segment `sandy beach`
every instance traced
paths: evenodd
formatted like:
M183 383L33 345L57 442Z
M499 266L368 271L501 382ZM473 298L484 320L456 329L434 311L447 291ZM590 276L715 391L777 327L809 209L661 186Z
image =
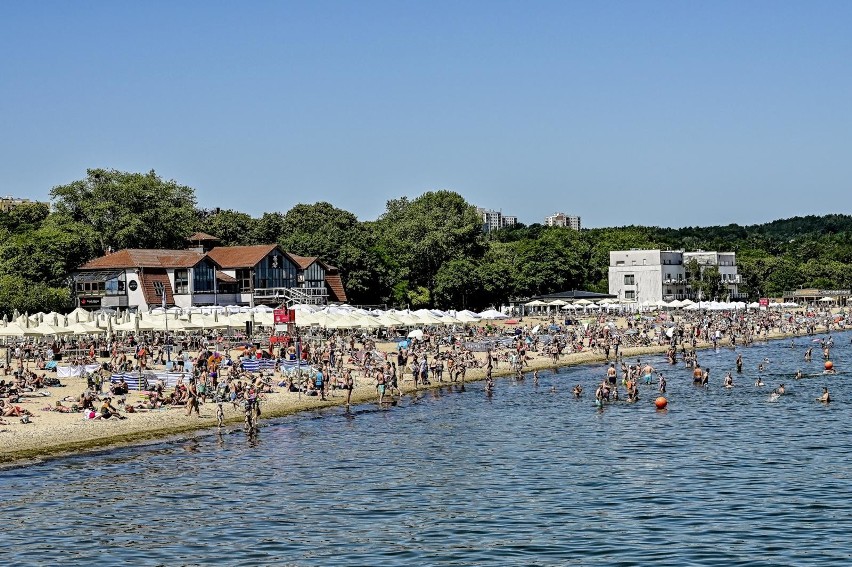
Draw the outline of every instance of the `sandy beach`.
M200 416L187 416L183 407L152 410L144 413L124 414L128 418L123 420L85 420L80 413L63 413L41 410L66 396L77 396L87 388L84 378L63 379L64 387L48 388L50 396L24 398L19 405L33 413L32 423L24 424L17 418L4 418L8 425L0 425L0 464L10 465L43 458L164 438L196 430L216 427L216 404L209 401L201 405ZM331 391L327 401L275 387L276 393L266 394L262 406L262 420L325 407L345 405L346 397L343 390ZM589 350L560 356L557 364L544 352L529 352L529 366L524 366L524 372L583 364L602 363L606 360L602 353ZM359 373L352 395L352 404L378 401L375 382L361 378ZM658 354L667 351L667 345L623 348L623 359L628 360L650 354ZM224 406L227 427L240 427L244 418L243 410L227 402ZM465 382L473 382L485 379L485 368L468 368ZM416 390L409 371L399 385L404 395ZM500 363L492 372L493 376L506 376L514 372L508 363ZM446 380L439 382L433 378L431 385L419 386L418 390L446 387L451 383ZM388 342L376 345L383 352L395 351L396 344ZM127 398L128 405L143 400L139 393L131 391ZM777 339L792 336L778 332L768 334L767 339ZM484 361L485 353L474 353L478 360ZM711 343L699 343L698 348L710 347ZM274 383L281 379L276 375ZM623 320L618 326L624 328Z

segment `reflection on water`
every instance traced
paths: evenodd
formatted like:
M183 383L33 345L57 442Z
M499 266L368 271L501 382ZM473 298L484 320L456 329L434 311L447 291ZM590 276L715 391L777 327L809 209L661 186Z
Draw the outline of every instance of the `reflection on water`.
M668 377L669 411L655 411L656 384L641 387L641 401L594 408L592 393L605 372L602 364L541 374L540 381L499 379L492 394L479 383L420 392L393 406L366 405L322 410L278 420L250 439L237 427L171 442L61 459L30 467L0 471L0 489L4 497L0 536L5 562L40 564L91 562L153 564L433 565L607 565L850 564L851 442L847 432L852 394L848 374L821 376L823 360L803 361L810 338L799 338L793 350L787 341L741 349L745 364L732 389L721 388L725 372L734 370L735 351L700 352L699 362L712 368L710 388L694 387L688 370L653 356L652 363ZM849 334L838 336L832 359L841 372L852 369ZM825 384L836 400L828 406L815 402ZM770 392L783 381L789 393L770 404ZM754 387L758 364L765 359L764 388ZM576 401L570 391L577 382L585 387L584 397ZM797 381L792 378L799 367L810 377Z

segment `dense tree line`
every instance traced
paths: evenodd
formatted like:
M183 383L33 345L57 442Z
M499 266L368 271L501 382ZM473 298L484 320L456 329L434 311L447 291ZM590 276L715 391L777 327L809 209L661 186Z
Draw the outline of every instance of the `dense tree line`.
M194 189L160 178L154 171L139 174L92 168L84 179L51 189L52 208L42 204L25 204L0 214L0 308L1 312L69 309L72 303L68 274L79 265L110 250L125 248L184 248L187 235L199 230L219 237L225 246L276 242L290 252L306 256L318 256L341 269L351 302L361 304L482 308L503 303L508 299L579 288L606 293L610 250L637 248L734 251L745 283L741 289L752 296L773 295L798 287L851 288L852 282L847 266L852 262L852 218L848 215L806 216L758 225L669 228L634 226L576 230L533 224L484 233L474 207L453 191L433 191L412 199L405 197L388 201L385 212L375 221L361 221L353 214L324 202L297 205L286 212L267 212L258 218L236 210L198 209ZM712 295L721 291L708 279L706 292Z

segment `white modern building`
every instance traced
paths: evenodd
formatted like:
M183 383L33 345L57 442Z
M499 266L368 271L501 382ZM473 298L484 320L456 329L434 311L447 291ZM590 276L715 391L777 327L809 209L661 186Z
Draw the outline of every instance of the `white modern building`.
M482 208L477 208L477 212L482 218L483 231L488 232L508 227L517 224L517 217L513 216L503 215L501 211L490 210Z
M574 215L567 215L561 211L550 216L545 217L545 225L548 226L564 227L579 231L581 227L581 217Z
M715 299L720 300L740 299L744 295L739 292L741 277L737 272L735 252L712 252L698 251L694 252L653 250L610 251L609 282L609 293L624 301L635 301L639 303L690 299L694 301ZM698 297L696 292L690 288L687 276L687 266L694 258L702 271L707 267L714 266L719 270L723 296L716 298Z

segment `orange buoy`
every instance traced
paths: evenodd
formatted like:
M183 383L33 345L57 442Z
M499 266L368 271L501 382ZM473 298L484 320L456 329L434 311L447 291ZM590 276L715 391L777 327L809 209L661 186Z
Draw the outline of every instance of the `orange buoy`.
M659 396L655 401L655 405L657 409L665 409L667 406L668 401L665 397Z
M829 360L824 363L824 366L826 370L831 370L833 367L833 362Z

